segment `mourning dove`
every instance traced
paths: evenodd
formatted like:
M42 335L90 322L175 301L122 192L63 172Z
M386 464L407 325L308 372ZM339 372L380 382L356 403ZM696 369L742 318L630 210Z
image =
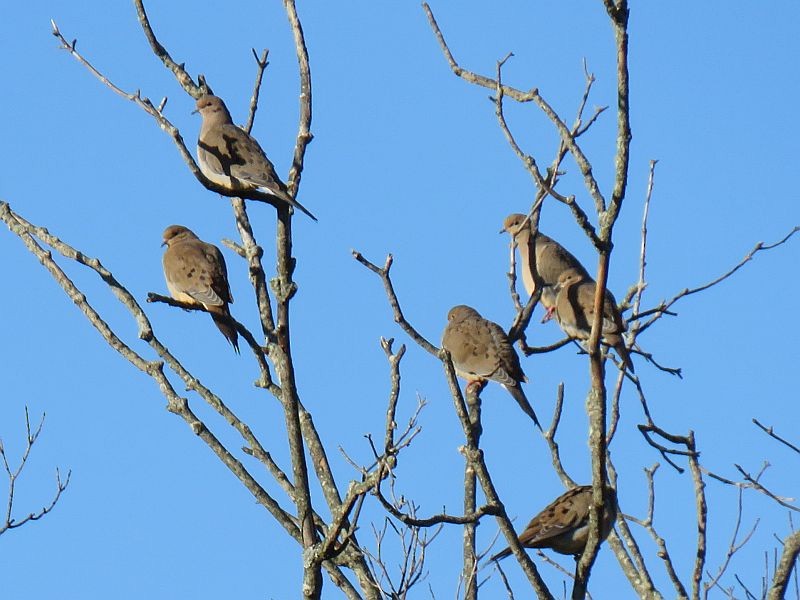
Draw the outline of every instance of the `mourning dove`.
M221 99L212 95L205 95L197 100L195 112L199 112L202 118L202 123L198 140L198 163L201 171L209 180L233 191L246 191L258 189L279 199L299 209L316 221L316 217L292 197L276 173L274 167L255 138L233 123L230 113Z
M592 501L592 485L574 487L564 493L534 517L518 537L521 545L527 548L549 548L561 554L578 556L583 553L589 535L589 508ZM616 496L612 488L606 487L609 498L603 509L600 533L601 541L605 540L613 527L617 513ZM512 554L512 550L508 548L491 557L494 562Z
M555 287L557 295L554 313L561 328L569 337L579 340L589 339L594 318L594 301L596 284L593 280L587 279L579 270L569 269L561 274ZM609 346L613 347L625 365L634 373L634 367L621 335L628 329L617 307L616 301L612 293L606 289L603 307L602 332L602 341Z
M224 258L218 247L200 240L190 229L180 225L172 225L163 232L163 243L167 248L163 256L163 269L168 289L173 299L192 305L202 305L210 314L216 325L238 353L238 336L227 305L233 301L227 277L227 270Z
M586 278L590 279L589 274L577 258L576 258L559 243L538 231L533 238L535 257L535 265L543 285L551 286L556 284L561 273L568 269L572 269L583 274ZM532 295L535 290L535 281L533 271L534 264L531 245L532 232L530 220L526 215L516 213L508 216L504 221L503 228L500 233L507 232L514 238L520 253L520 263L523 284L528 294Z
M457 305L448 312L448 323L443 333L442 346L450 352L453 364L457 374L466 379L470 385L490 380L498 382L505 387L527 415L541 428L538 420L520 385L528 380L521 368L519 359L503 329L495 323L485 319L474 309L465 305Z

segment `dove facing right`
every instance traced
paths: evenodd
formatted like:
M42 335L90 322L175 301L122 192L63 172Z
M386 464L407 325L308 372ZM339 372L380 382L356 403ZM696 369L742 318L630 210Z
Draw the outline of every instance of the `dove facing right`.
M527 548L549 548L561 554L578 556L583 553L588 538L589 528L589 508L592 501L592 485L574 487L564 493L534 517L518 537L521 545ZM602 542L609 535L617 516L616 493L608 486L606 490L609 500L604 507L601 517L600 537ZM502 559L512 554L512 550L507 548L490 558L493 562Z
M176 300L192 305L201 306L207 310L218 328L239 354L238 335L232 322L228 306L233 300L227 277L227 270L224 258L218 247L202 241L189 229L180 225L173 225L166 228L163 234L163 243L167 248L163 256L163 268L167 286L171 296Z

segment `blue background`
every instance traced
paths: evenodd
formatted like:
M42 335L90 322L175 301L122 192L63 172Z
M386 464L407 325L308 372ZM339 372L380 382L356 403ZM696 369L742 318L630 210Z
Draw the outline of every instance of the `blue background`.
M381 264L389 251L396 257L392 275L406 315L423 335L438 343L449 307L465 302L506 327L514 316L507 288L508 238L496 235L506 213L527 211L536 190L502 135L486 91L452 75L417 2L300 2L315 89L313 133L299 198L320 219L295 218L298 294L293 303L293 348L300 391L324 440L342 489L357 475L337 449L367 463L371 455L363 434L381 435L390 380L379 336L408 340L393 323L380 281L351 258L354 247ZM184 424L168 412L155 384L111 351L17 238L3 229L0 238L3 326L0 435L12 461L24 447L24 405L48 418L14 498L18 517L50 501L54 468L72 469L72 482L51 516L0 538L4 598L296 598L302 569L299 549ZM774 242L800 222L797 187L798 3L716 3L632 2L630 25L632 152L628 193L616 233L609 287L620 297L637 278L640 224L650 159L659 159L650 215L646 307L712 279L738 262L759 241ZM149 291L167 293L161 270L161 230L182 223L211 243L237 234L228 203L196 183L170 140L141 109L114 94L63 51L49 32L51 17L92 63L120 87L167 103L167 112L192 149L199 125L192 101L151 53L129 2L10 3L0 24L3 72L0 200L106 265L141 302ZM706 469L737 479L734 462L755 473L769 460L763 482L780 495L798 495L798 455L769 439L750 422L754 417L797 442L797 239L778 249L760 255L727 282L677 304L678 318L665 318L639 339L663 364L683 367L683 381L636 361L655 419L665 430L695 433ZM437 2L432 7L453 52L463 67L493 76L496 61L512 51L503 79L522 90L535 87L571 123L584 85L583 58L598 79L588 106L612 107L581 141L604 192L610 197L615 141L614 37L601 2ZM298 82L293 42L280 3L241 2L221 10L219 3L150 2L148 13L159 40L194 75L203 72L239 123L245 122L255 69L250 49L271 49L254 133L283 177L289 169L297 126ZM439 363L412 343L405 357L399 417L403 423L423 397L422 433L399 459L397 488L429 514L461 507L463 461L457 450L463 441ZM251 386L257 372L248 355L235 356L207 316L148 304L147 312L161 340L258 432L279 463L289 469L279 403ZM500 386L484 390L484 449L502 499L520 527L562 490L543 441ZM531 381L526 389L540 416L549 421L558 382L566 384L565 413L559 436L565 465L576 481L589 481L584 403L588 385L588 363L570 347L522 360ZM696 536L691 480L663 465L657 476L656 528L666 537L680 576L688 585ZM619 473L622 511L643 517L647 506L643 468L661 460L636 431L642 412L631 387L624 388L620 431L611 449ZM734 572L753 590L759 590L765 556L790 529L786 510L753 492L745 494L743 531L761 518L754 538L736 557L721 585L734 586ZM453 597L459 581L461 528L448 527L428 554L430 575L412 597ZM91 271L60 261L119 335L152 360L129 315ZM558 144L553 128L534 106L507 103L507 119L523 148L548 165ZM728 546L736 517L736 491L709 480L709 570L715 573ZM541 226L594 269L593 251L564 206L547 202ZM596 598L634 598L609 548L602 548L589 589ZM244 262L225 249L238 319L258 330ZM273 265L274 210L258 204L249 212L269 265ZM654 546L641 529L632 525L664 597L673 595ZM193 399L192 406L234 452L242 445L216 415ZM573 163L567 159L561 189L592 209ZM555 324L539 325L539 312L528 331L529 342L543 345L561 338ZM383 513L369 497L358 534L372 548L370 521L380 525ZM507 560L506 569L521 598L529 595L519 567ZM244 462L287 507L287 500L251 458ZM499 578L487 567L486 598L505 594ZM498 528L490 518L478 530L485 549ZM544 564L541 571L557 592L564 577ZM325 597L342 596L326 578Z

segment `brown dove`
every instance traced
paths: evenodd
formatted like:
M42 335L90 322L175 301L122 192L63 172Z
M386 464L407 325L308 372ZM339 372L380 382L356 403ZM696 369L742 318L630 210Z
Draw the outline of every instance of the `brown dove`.
M569 269L561 274L554 289L556 296L554 314L561 328L569 337L579 340L589 340L594 316L594 300L596 284L593 280L587 279L579 270ZM621 335L628 329L617 307L616 301L612 293L606 289L603 307L602 332L602 341L609 346L613 347L624 364L634 373L634 367Z
M500 233L507 232L514 238L520 253L521 271L523 284L528 294L532 295L535 289L535 282L533 274L534 263L532 253L535 252L535 265L544 286L551 286L556 284L561 273L569 268L583 274L585 278L591 279L588 273L579 260L556 241L539 231L533 238L533 250L531 246L532 231L530 221L526 215L516 213L508 216L504 221L503 228Z
M205 95L197 100L196 111L203 117L197 145L199 168L209 180L233 191L245 191L258 189L279 199L302 211L316 221L316 217L292 197L276 173L274 167L255 138L233 123L230 113L221 99L212 95Z
M532 519L518 537L521 545L528 548L549 548L561 554L578 556L583 553L588 538L589 528L589 508L592 501L592 485L572 488L560 496ZM600 531L601 541L605 540L613 527L617 513L616 496L612 488L607 487L610 502L604 507ZM507 548L489 559L495 561L511 555L513 550Z
M210 314L217 327L232 345L237 353L239 352L237 331L231 320L228 303L234 303L227 277L227 270L224 258L218 247L200 240L190 229L180 225L172 225L163 232L163 243L167 248L163 256L163 269L168 289L174 299L192 305L202 305Z
M485 319L474 309L465 305L457 305L448 312L448 323L443 333L442 346L450 352L453 364L457 374L466 379L469 385L490 380L498 382L506 388L522 409L541 430L539 422L521 387L520 382L527 382L527 378L521 368L519 358L504 331L498 324Z

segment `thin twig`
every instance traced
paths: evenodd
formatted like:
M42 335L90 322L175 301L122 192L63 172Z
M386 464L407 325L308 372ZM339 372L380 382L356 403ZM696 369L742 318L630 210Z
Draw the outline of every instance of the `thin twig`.
M772 492L764 486L755 478L741 467L740 465L734 464L735 468L741 473L745 480L751 484L754 488L771 498L782 506L796 512L800 512L800 508L796 507Z
M33 431L31 427L29 412L27 405L25 409L26 443L25 448L16 468L11 467L4 445L0 438L0 455L8 480L8 487L5 516L0 525L0 535L12 529L18 528L30 522L39 520L52 511L69 484L71 477L71 469L67 474L66 480L62 480L59 469L56 469L56 491L49 503L36 512L31 512L18 520L13 517L14 504L17 481L26 465L33 447L38 439L44 424L45 414L43 413L38 425Z
M243 337L253 352L260 369L262 377L258 383L259 387L272 388L276 395L280 395L280 388L272 382L266 355L265 350L255 339L252 333L240 322L231 316L227 319L236 329L239 334ZM167 296L151 292L147 294L146 302L151 303L161 303L188 311L211 312L201 305L186 303Z
M264 71L268 65L268 59L269 49L264 49L260 57L253 48L252 53L257 65L254 89L251 97L247 123L244 127L244 130L249 133L251 132L253 127L256 113L259 103L259 98Z
M383 282L390 306L393 311L394 320L418 345L431 354L438 357L440 350L425 338L406 320L401 308L390 277L390 270L393 263L393 258L391 254L387 255L385 263L383 267L379 267L365 258L360 252L353 250L352 255L357 261L379 276Z
M575 160L583 176L586 187L594 201L598 213L604 212L606 208L605 200L597 182L592 173L591 165L568 127L552 107L539 93L538 88L533 88L526 92L521 91L506 85L501 85L502 93L519 102L534 102L553 124ZM464 69L458 65L445 41L442 33L428 4L423 2L423 9L427 16L429 23L454 74L468 82L495 91L498 87L498 82L492 79Z
M678 301L683 298L706 290L724 281L730 277L762 251L770 250L782 245L791 239L800 230L800 226L795 226L782 238L777 242L770 244L766 244L762 242L757 243L736 265L723 274L704 284L693 288L686 288L667 301L662 301L659 306L653 309L655 316L647 321L639 330L640 333L647 329L664 314Z
M767 427L762 424L754 417L752 420L755 425L756 425L763 431L773 438L782 443L800 455L800 447L797 446L788 441L784 438L776 434L772 426Z
M708 573L711 579L703 584L704 592L704 599L707 598L710 590L715 587L720 587L718 583L730 565L731 560L736 553L749 541L756 530L759 523L759 519L756 520L752 528L744 537L741 541L737 543L737 539L740 529L743 511L743 488L739 487L738 491L737 514L731 539L724 559L717 571L716 575L712 576Z

